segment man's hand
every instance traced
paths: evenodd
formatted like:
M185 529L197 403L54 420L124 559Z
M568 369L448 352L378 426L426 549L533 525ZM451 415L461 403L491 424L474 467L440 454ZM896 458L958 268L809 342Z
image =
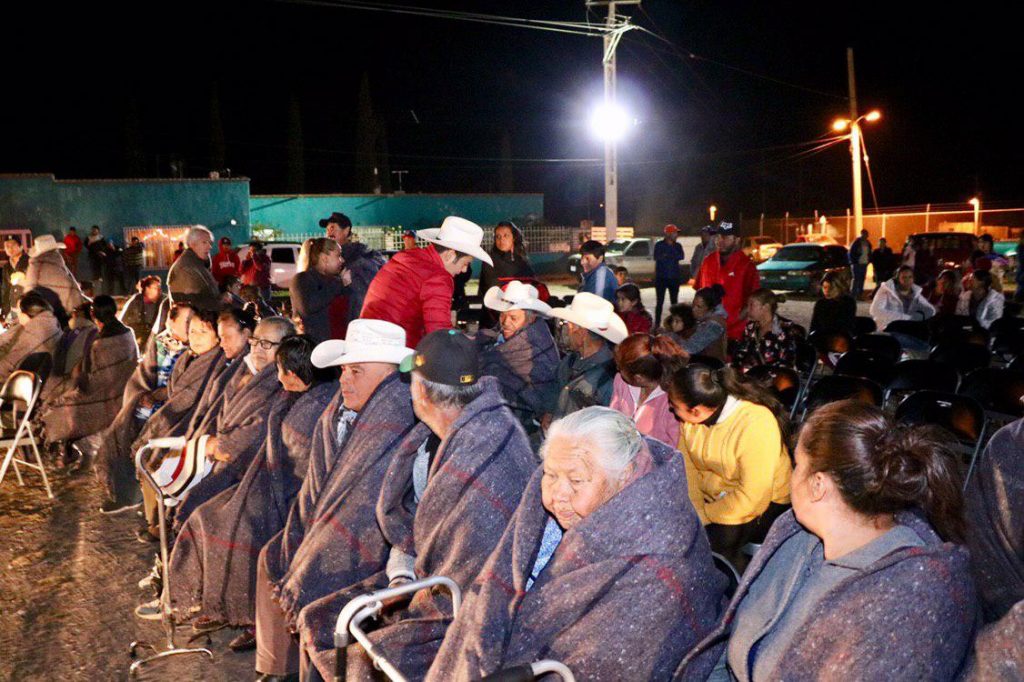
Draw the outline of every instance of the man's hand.
M347 287L351 285L352 279L352 275L350 270L346 268L341 273L341 280L343 285Z

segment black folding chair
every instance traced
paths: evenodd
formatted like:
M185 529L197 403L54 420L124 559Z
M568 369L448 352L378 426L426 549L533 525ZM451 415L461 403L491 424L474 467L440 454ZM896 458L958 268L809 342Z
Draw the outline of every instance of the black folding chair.
M965 378L959 393L976 399L984 410L989 423L989 433L993 432L1001 426L1024 416L1024 373L1004 368L993 368L989 367L976 370Z
M887 386L893 378L895 362L887 357L866 350L853 350L840 357L835 366L835 373L841 375L862 377L873 381L882 386Z
M862 377L842 375L823 376L811 387L804 402L802 420L817 408L829 403L849 399L857 400L878 406L882 405L883 391L880 385L871 380Z
M951 365L955 368L964 376L977 369L990 366L991 354L987 346L961 341L941 342L932 348L929 358L936 361Z
M1024 372L1024 354L1022 354L1017 356L1007 365L1006 369L1016 372Z
M928 424L938 426L949 432L953 437L953 443L961 453L969 459L969 465L964 480L965 488L974 467L984 441L986 430L986 420L983 408L977 401L968 396L944 392L926 390L911 394L896 408L895 417L897 421L909 424Z
M856 338L854 342L854 350L862 350L871 352L888 358L894 363L899 361L902 355L902 348L898 340L894 337L886 333L870 333Z
M914 359L898 362L894 367L894 374L892 379L886 387L885 396L886 405L895 398L900 401L909 393L924 390L931 390L952 393L957 391L960 381L959 372L952 366L931 360Z
M812 343L802 339L796 343L795 363L801 382L797 397L790 411L790 419L795 418L796 412L803 400L810 386L814 381L821 365L817 351Z
M854 331L855 337L875 332L877 330L877 326L873 318L866 316L856 316L854 320Z
M793 368L777 365L759 365L748 370L745 376L757 381L767 388L771 390L776 397L788 410L792 410L799 396L801 388L801 380L799 374Z
M990 338L990 347L994 355L1003 362L1009 362L1021 355L1024 350L1024 318L1004 317L993 322L989 330Z
M930 332L928 324L924 321L912 320L896 320L887 325L884 332L890 334L899 334L916 338L926 342L930 339Z
M822 359L831 366L831 361L827 359L829 355L835 355L848 352L853 349L853 340L850 335L844 332L826 332L816 331L810 333L807 338L814 347Z

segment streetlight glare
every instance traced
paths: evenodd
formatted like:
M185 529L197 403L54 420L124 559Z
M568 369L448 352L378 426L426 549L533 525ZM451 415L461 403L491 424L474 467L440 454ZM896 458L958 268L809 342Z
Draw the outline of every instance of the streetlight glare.
M877 110L873 110L866 115L865 118L866 121L873 122L879 120L881 117L881 112Z
M836 132L842 132L846 131L850 124L850 121L846 119L836 119L832 125L832 129Z
M636 120L631 118L624 108L616 104L608 104L602 103L595 108L591 116L590 127L595 136L603 140L615 142L622 140L633 126L636 125Z
M980 205L980 200L976 197L969 199L968 204L977 207Z

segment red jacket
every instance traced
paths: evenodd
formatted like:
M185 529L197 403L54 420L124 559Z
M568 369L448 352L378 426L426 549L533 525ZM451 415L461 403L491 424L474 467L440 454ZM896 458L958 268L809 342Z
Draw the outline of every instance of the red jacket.
M221 284L226 277L231 276L239 277L241 272L241 265L240 260L237 254L232 248L228 250L219 252L212 258L212 273L218 284Z
M71 256L72 255L76 255L82 251L82 240L75 234L69 233L64 237L65 251L65 255Z
M241 279L243 284L256 286L260 289L270 287L272 283L272 265L270 257L265 253L257 253L251 250L241 265Z
M725 288L724 306L728 314L727 334L730 339L739 339L743 336L745 321L740 316L746 305L751 293L760 287L759 275L753 261L737 247L727 259L723 266L719 252L713 252L707 255L702 263L696 279L696 288L700 289L718 283Z
M397 253L381 268L372 281L366 293L360 317L388 321L405 328L407 347L414 348L421 338L432 331L451 328L451 308L454 285L453 277L447 271L433 246L402 251Z

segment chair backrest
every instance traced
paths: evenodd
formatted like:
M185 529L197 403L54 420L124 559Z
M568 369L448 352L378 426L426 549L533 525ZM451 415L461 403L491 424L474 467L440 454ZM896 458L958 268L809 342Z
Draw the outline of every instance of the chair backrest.
M911 394L896 408L895 417L897 421L909 424L930 424L944 428L964 443L976 447L984 432L985 418L983 407L975 400L967 396L944 392L926 390Z
M1016 357L1021 355L1024 350L1024 329L1019 323L1024 322L1023 318L1008 318L1004 317L995 321L990 328L990 346L993 352L1004 357Z
M808 413L825 404L841 400L852 399L876 405L881 406L883 398L883 392L881 386L869 379L856 376L832 375L821 377L810 389L806 397L804 409Z
M712 369L720 369L724 366L724 362L720 359L705 355L697 354L690 356L688 364L698 364L703 365Z
M849 351L853 348L853 340L849 335L844 332L828 332L817 331L809 333L808 340L820 355L824 355L830 353L845 353Z
M890 334L898 333L907 336L917 338L924 341L928 341L930 337L929 328L928 324L922 321L914 320L895 320L887 325L884 331Z
M952 393L956 392L960 381L960 376L956 368L944 363L931 360L919 359L911 359L897 363L894 367L894 375L887 387L888 392L903 391L934 390Z
M985 346L962 341L941 342L933 348L929 356L933 360L951 365L957 369L961 374L965 375L975 370L989 365L991 357L989 349Z
M818 355L814 345L807 341L797 341L795 352L795 365L798 370L805 374L809 373L816 368L818 359Z
M876 353L864 350L853 350L840 357L835 366L835 373L840 375L857 376L872 380L882 386L887 386L893 378L895 362L889 358Z
M36 375L26 370L15 370L10 374L0 390L0 404L16 401L21 402L26 406L26 410L30 410L34 406L41 384Z
M36 375L43 384L47 381L52 370L53 362L53 357L51 353L45 352L38 352L27 355L17 366L15 370L23 370Z
M1024 352L1016 357L1007 365L1007 369L1018 372L1024 372Z
M773 393L786 408L791 408L797 399L801 386L799 374L793 368L776 365L759 365L748 370L745 376L759 382L765 387L770 389Z
M966 377L959 392L978 401L987 412L993 412L1017 418L1024 417L1024 373L1007 369L986 367L975 370Z
M859 336L872 333L877 330L877 325L873 318L866 316L856 316L854 320L854 328L855 336Z
M888 358L894 363L899 361L902 354L902 348L898 340L894 337L885 333L870 333L858 337L854 343L854 349L869 351Z

